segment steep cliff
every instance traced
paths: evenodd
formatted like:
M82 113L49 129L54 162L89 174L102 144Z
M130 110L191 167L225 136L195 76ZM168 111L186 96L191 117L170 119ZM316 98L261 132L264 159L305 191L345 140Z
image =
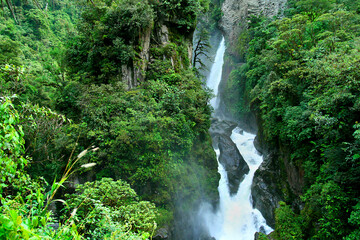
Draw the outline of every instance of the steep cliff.
M159 20L152 26L144 30L140 36L139 46L134 47L139 50L138 51L135 58L129 63L121 66L121 78L129 90L144 82L148 68L156 57L151 52L151 48L165 47L174 42L174 38L181 36L182 41L180 45L183 45L185 50L178 60L173 56L163 56L164 60L168 58L171 62L173 68L180 67L183 69L187 69L191 66L191 62L193 51L193 46L192 39L194 28L184 35L178 31L176 24L168 19L164 20ZM175 63L179 63L179 66L175 66Z
M237 57L236 44L237 44L239 35L243 29L246 29L246 25L248 20L248 17L252 15L257 15L261 14L266 16L271 17L281 14L284 9L287 0L225 0L222 6L223 15L220 22L220 27L224 34L226 41L228 45L228 54L233 54Z
M355 27L359 22L359 12L352 1L311 1L289 1L284 12L285 18L270 19L263 16L251 18L248 27L239 26L238 49L229 48L236 53L228 55L228 63L222 90L223 101L230 104L228 115L242 120L252 113L258 128L256 144L258 150L264 154L264 162L256 173L252 188L254 206L261 210L270 225L274 227L274 208L276 219L275 232L271 235L276 239L356 239L359 235L359 223L356 217L359 212L359 169L358 165L359 157L359 68L359 30ZM227 27L224 34L230 39L234 31ZM230 19L236 18L230 13ZM245 126L250 124L243 121Z
M235 119L240 122L240 126L248 131L257 132L258 135L255 143L257 148L264 156L264 160L262 164L255 174L252 189L253 201L254 207L260 210L270 226L275 227L275 221L274 210L279 206L277 202L286 200L294 202L293 208L299 209L297 197L301 192L303 185L303 171L290 162L290 154L287 149L275 144L266 142L263 137L263 132L262 121L256 109L244 109L235 114L234 109L238 111L244 106L237 105L240 98L245 100L246 96L240 96L245 93L245 84L241 84L241 78L234 69L240 68L245 60L239 53L239 36L246 31L249 17L253 15L259 16L263 15L270 18L278 15L282 16L287 0L243 0L239 1L231 0L225 0L222 6L223 15L220 22L220 27L227 41L226 57L224 62L223 75L220 87L220 95L225 106L232 106L223 112L224 116L231 119ZM233 88L240 88L236 94Z
M259 129L254 143L256 148L263 156L263 162L255 173L251 189L253 200L253 206L261 211L266 220L268 225L275 228L275 209L279 207L279 201L292 202L292 208L299 211L302 206L299 200L299 195L302 194L302 189L304 185L304 173L302 169L294 165L290 160L290 153L288 149L282 146L265 141L263 134L262 122L258 120Z
M219 26L226 40L227 47L226 49L223 69L222 78L219 88L219 94L222 99L220 104L226 103L223 106L223 116L230 119L235 119L240 122L240 126L244 129L251 132L257 132L257 127L256 120L254 115L248 111L244 111L240 118L234 114L234 110L230 106L234 108L237 104L228 97L233 95L228 93L229 91L233 91L234 82L229 80L230 77L233 70L241 66L245 60L239 53L240 42L239 37L247 28L249 17L254 15L257 16L264 15L269 17L273 17L278 15L282 16L287 0L242 0L238 1L234 0L225 0L221 8L223 13L223 15L219 23ZM239 98L244 98L240 92Z

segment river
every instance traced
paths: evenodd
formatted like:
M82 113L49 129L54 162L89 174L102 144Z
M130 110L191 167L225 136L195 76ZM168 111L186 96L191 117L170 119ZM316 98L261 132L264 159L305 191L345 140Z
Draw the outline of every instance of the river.
M240 184L237 193L232 195L230 193L227 173L224 168L218 160L218 170L221 176L218 189L220 198L218 207L214 209L209 204L204 204L200 211L201 218L210 236L218 240L253 240L256 232L263 232L267 234L273 230L266 223L266 221L260 212L252 207L251 190L251 186L254 174L263 160L256 150L253 143L255 135L244 131L238 127L232 130L231 139L234 142L250 169ZM214 109L213 117L218 116L216 113L218 111L220 99L218 96L218 89L222 76L222 69L224 61L225 45L225 41L223 37L217 50L214 62L211 69L206 85L213 90L215 97L209 102ZM216 146L214 149L219 160L220 150Z

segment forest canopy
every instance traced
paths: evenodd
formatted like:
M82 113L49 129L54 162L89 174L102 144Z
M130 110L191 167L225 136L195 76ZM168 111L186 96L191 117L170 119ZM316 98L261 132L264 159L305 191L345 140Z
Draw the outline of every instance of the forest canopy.
M28 1L2 1L0 28L0 143L1 174L0 181L0 239L147 239L153 236L157 228L172 222L176 212L174 199L182 199L181 210L190 211L195 201L206 195L212 198L216 196L216 162L207 131L210 125L209 91L203 89L202 84L192 70L189 52L198 14L207 10L210 3L206 0L141 1L137 0L48 1ZM135 79L136 84L130 86L123 71L131 73L139 71L142 79ZM166 29L166 42L163 35L162 29ZM197 190L203 188L201 195Z
M301 197L302 209L291 209L294 197L285 192L287 198L276 212L276 221L274 237L278 239L357 239L359 235L359 195L359 170L360 150L359 146L360 96L359 87L360 81L360 37L360 1L326 1L302 0L289 2L283 18L269 19L261 16L249 18L249 28L240 35L239 42L240 55L245 56L246 62L231 73L227 88L232 93L227 95L227 101L238 99L231 109L233 115L242 116L251 110L257 113L264 137L271 147L283 150L283 158L279 157L278 162L288 159L304 173L305 183Z

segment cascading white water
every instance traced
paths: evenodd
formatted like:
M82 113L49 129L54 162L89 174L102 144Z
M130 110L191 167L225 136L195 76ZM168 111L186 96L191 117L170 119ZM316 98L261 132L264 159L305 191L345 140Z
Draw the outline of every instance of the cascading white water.
M219 100L218 96L217 98L218 92L218 87L220 83L222 75L222 68L224 60L223 59L225 51L225 40L223 37L218 48L215 56L215 60L212 66L209 77L206 84L209 88L213 90L213 92L215 95L215 97L211 99L210 103L213 108L216 109L218 108Z
M218 187L220 199L219 208L214 212L210 206L204 205L200 212L203 221L209 232L209 235L217 240L253 240L255 232L261 231L267 233L273 231L267 224L261 213L252 207L251 198L251 186L255 172L262 162L262 158L257 152L253 144L255 135L243 131L239 128L235 128L232 133L231 138L236 145L250 169L249 173L245 176L239 187L237 194L232 197L229 192L227 174L223 166L218 162L218 170L221 176ZM219 105L218 88L221 79L221 75L223 63L223 59L225 50L225 42L223 38L216 54L215 61L211 69L210 75L207 81L207 86L214 90L215 96L210 102L216 111ZM218 158L220 153L219 149L215 149Z

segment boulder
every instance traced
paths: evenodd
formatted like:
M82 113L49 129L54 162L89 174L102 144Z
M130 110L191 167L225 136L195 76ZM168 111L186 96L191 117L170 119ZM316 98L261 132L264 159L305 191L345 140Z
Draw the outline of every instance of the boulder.
M213 148L218 148L219 140L220 136L222 136L222 135L230 137L232 133L232 131L237 125L236 123L229 121L225 120L221 120L217 118L212 118L211 121L211 126L209 130L210 134L212 138L213 146Z
M211 121L211 126L209 130L209 131L211 135L222 134L229 136L231 136L232 132L232 131L237 125L236 123L226 120L221 120L217 118L212 118Z
M227 173L230 193L232 195L236 194L240 184L243 179L245 174L249 173L249 167L240 153L236 145L229 136L222 134L218 134L218 145L220 152L219 161L225 169Z

